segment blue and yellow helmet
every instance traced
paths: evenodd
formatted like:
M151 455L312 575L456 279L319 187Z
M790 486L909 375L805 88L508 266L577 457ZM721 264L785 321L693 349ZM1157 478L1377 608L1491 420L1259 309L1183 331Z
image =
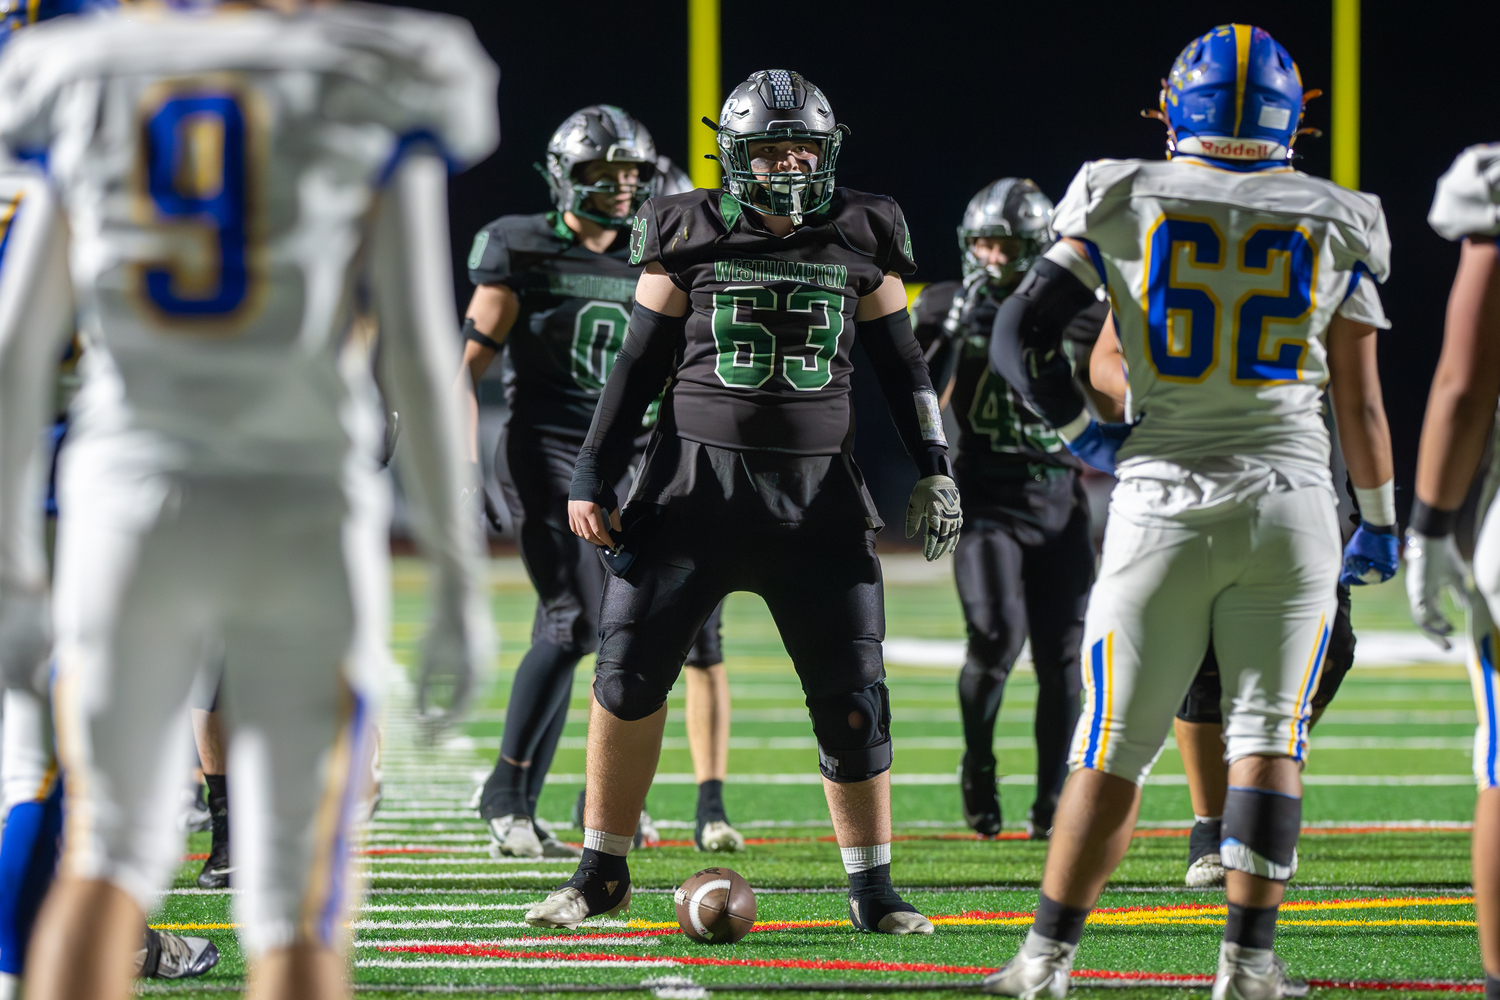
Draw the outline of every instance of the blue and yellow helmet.
M1176 58L1161 94L1161 110L1171 129L1169 145L1173 152L1242 161L1286 160L1302 115L1303 91L1299 70L1288 52L1266 30L1247 24L1227 24L1216 27L1188 44Z

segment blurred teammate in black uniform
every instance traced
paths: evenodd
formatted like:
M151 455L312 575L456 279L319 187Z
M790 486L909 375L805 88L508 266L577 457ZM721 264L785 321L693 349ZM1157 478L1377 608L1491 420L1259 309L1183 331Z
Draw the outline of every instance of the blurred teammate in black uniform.
M890 879L889 705L880 646L884 633L883 594L873 534L882 525L853 460L849 353L857 329L921 476L907 514L907 533L922 530L929 560L952 550L961 521L936 399L920 349L912 335L901 276L914 270L905 220L892 199L834 187L834 165L845 134L823 94L795 72L761 70L732 92L716 125L727 190L701 190L647 202L634 225L631 262L643 266L628 336L606 385L575 471L568 513L575 533L610 550L612 576L606 580L587 759L588 793L584 856L573 878L526 914L532 926L568 926L628 906L630 833L658 761L666 698L696 631L727 591L748 590L765 598L804 687L834 827L850 882L850 917L856 928L899 934L931 932L933 925L897 896ZM643 412L666 384L660 419L622 520L608 470L628 452Z
M505 386L511 413L497 449L495 467L505 502L519 527L520 553L539 596L531 646L518 668L511 692L500 754L477 804L501 856L566 857L580 853L535 823L535 807L565 722L578 659L597 648L597 610L605 572L595 551L574 537L567 527L566 501L576 455L628 325L636 278L628 263L630 221L658 180L659 160L649 131L620 108L598 104L569 116L549 142L544 172L557 208L551 213L501 217L477 233L467 264L476 289L466 313L464 366L472 389L506 345ZM698 826L700 844L709 822L710 848L742 849L744 840L728 825L717 791L714 781ZM702 631L707 640L689 653L689 662L706 670L720 663L717 608ZM612 485L625 477L635 452L626 449L603 470ZM477 404L468 388L472 427L477 423ZM643 812L640 827L649 837L652 827ZM649 414L635 428L637 436L655 415ZM470 458L477 463L477 429Z
M955 557L955 576L967 626L967 656L958 684L966 747L960 771L965 822L983 837L998 834L1002 825L993 748L994 729L1007 678L1029 632L1038 687L1035 722L1037 757L1036 797L1026 823L1032 839L1046 839L1067 769L1067 751L1080 708L1080 648L1084 610L1094 571L1088 508L1079 480L1080 463L1066 449L1054 431L1027 409L1006 383L987 369L990 333L998 306L1052 242L1050 201L1030 179L1002 178L983 188L970 202L958 231L964 281L931 284L915 301L916 335L959 428L956 478L965 499L966 519ZM1085 362L1108 309L1102 301L1072 324L1068 343Z

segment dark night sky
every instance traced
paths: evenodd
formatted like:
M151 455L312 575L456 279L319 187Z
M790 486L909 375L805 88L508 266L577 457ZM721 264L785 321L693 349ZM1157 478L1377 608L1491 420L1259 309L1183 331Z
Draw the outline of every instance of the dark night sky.
M1158 82L1186 42L1219 22L1249 21L1269 30L1298 60L1305 86L1331 90L1331 4L1326 1L1091 3L954 3L937 0L920 5L818 4L723 5L723 78L725 91L756 69L777 66L799 70L822 88L853 133L840 158L839 183L896 197L910 221L921 282L957 277L960 266L953 229L971 193L1000 175L1027 175L1058 199L1081 161L1097 158L1162 156L1162 126L1137 115L1157 100ZM1495 72L1500 6L1475 2L1393 3L1364 3L1362 187L1383 198L1394 245L1393 277L1381 291L1395 329L1381 338L1380 361L1396 450L1399 503L1403 516L1409 504L1418 429L1440 340L1443 310L1458 251L1427 229L1425 217L1437 178L1463 146L1500 139L1500 92ZM453 181L451 200L455 268L460 268L474 230L497 215L548 209L546 187L533 169L554 126L579 106L604 101L620 104L651 127L662 152L683 163L686 149L686 3L500 3L493 0L427 0L414 4L467 16L501 67L502 147L491 159ZM1329 168L1328 141L1306 137L1300 168L1325 177ZM1307 123L1327 129L1331 105L1326 97L1313 102Z

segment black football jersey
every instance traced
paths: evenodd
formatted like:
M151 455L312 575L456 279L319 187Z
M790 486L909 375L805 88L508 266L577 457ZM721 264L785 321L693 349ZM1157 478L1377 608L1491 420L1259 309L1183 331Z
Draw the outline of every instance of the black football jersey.
M935 380L940 366L934 355L946 350L957 354L954 388L949 404L959 427L955 468L967 507L1013 505L1017 488L1051 475L1053 470L1082 468L1050 426L1030 410L1003 378L990 370L988 358L993 320L1006 293L982 281L966 290L961 282L949 281L926 286L914 304L915 335L932 362ZM1063 343L1078 364L1087 364L1088 355L1107 314L1107 304L1101 303L1086 310L1068 329Z
M855 332L853 316L859 298L875 292L888 272L906 276L915 270L905 219L891 198L839 188L826 213L806 217L805 224L783 238L765 231L723 191L701 189L647 201L635 221L631 243L631 264L659 262L691 300L683 356L663 406L663 423L687 440L734 450L768 450L797 455L837 455L851 438L850 353Z
M509 362L502 377L514 417L540 429L581 437L588 429L600 392L627 331L638 274L628 265L629 243L622 232L610 250L600 255L584 247L555 211L546 214L502 216L477 233L467 263L473 284L502 284L514 290L520 301L520 313L506 340Z

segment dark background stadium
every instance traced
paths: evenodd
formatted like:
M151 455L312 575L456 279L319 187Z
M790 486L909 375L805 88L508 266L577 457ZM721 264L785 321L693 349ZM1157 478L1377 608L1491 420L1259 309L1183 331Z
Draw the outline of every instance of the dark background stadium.
M970 195L999 175L1030 175L1056 200L1082 161L1101 157L1160 157L1163 127L1138 115L1156 103L1159 81L1184 43L1219 22L1248 21L1269 30L1298 60L1305 86L1331 90L1331 3L1281 0L1255 3L1163 2L1148 4L931 2L917 5L724 3L722 17L723 91L758 68L796 68L822 87L853 134L839 162L840 184L895 196L908 215L920 270L913 280L931 282L959 276L954 228ZM1364 3L1361 186L1383 198L1394 246L1393 276L1381 292L1395 329L1381 338L1380 361L1396 451L1398 503L1403 519L1410 504L1418 432L1440 339L1443 311L1458 252L1424 223L1436 180L1463 146L1500 139L1500 87L1497 83L1498 5L1475 2ZM651 128L662 152L684 163L687 143L686 3L503 3L492 0L418 0L413 4L468 17L501 67L502 146L491 159L452 181L451 194L455 270L461 305L470 290L461 270L472 233L497 215L550 208L545 187L533 168L556 124L581 105L608 101L625 107ZM888 421L861 392L861 459L887 510L904 495L907 469ZM1330 143L1310 136L1299 142L1301 170L1327 177ZM1307 124L1327 129L1331 106L1327 97L1312 102Z

